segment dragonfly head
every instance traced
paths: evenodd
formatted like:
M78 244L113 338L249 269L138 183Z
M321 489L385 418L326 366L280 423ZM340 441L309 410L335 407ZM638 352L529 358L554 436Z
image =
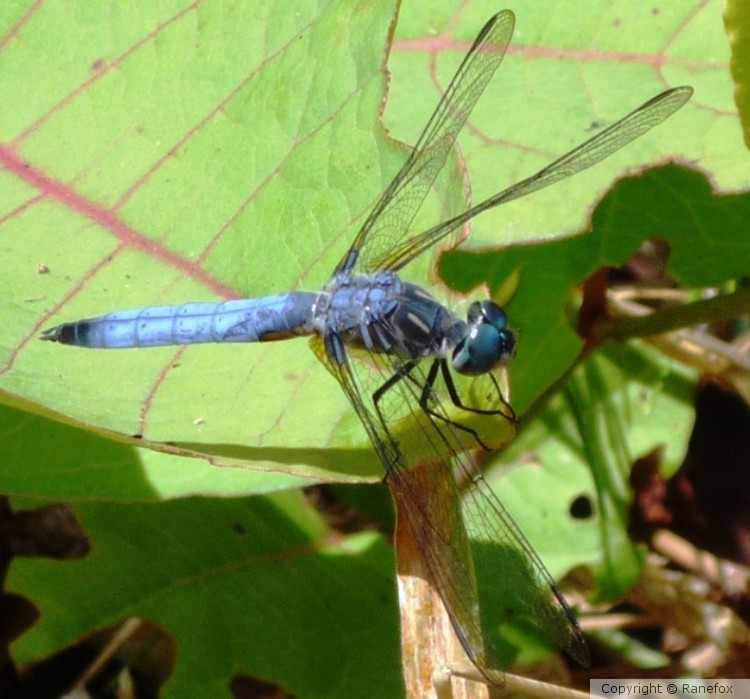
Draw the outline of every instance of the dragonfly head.
M468 326L466 335L457 343L452 355L452 365L455 370L464 375L478 375L483 374L509 362L513 356L516 342L514 334L508 327L507 316L500 306L489 300L484 300L479 302L473 302L469 307L467 315Z

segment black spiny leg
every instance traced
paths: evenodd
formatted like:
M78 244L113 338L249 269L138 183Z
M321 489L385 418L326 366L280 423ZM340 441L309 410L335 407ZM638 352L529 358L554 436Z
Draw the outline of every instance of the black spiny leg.
M461 402L448 366L445 359L439 360L444 380L449 394L454 405L460 409L477 414L486 415L499 415L512 422L517 424L518 420L513 409L505 399L494 375L490 372L489 376L492 381L503 406L508 412L501 409L487 410L466 406Z
M417 360L411 360L398 367L397 371L380 386L373 394L372 399L382 425L388 431L386 420L380 408L380 400L385 394L389 390L405 377L409 378L416 383L410 373L417 364Z
M502 411L485 411L464 406L460 399L445 359L435 359L430 367L425 384L423 387L419 402L423 410L434 419L438 419L454 427L470 434L481 448L486 451L491 451L491 448L486 445L474 429L452 420L430 408L429 401L433 396L433 390L439 369L441 370L449 395L454 406L465 411L480 414L502 414Z
M421 389L419 401L420 406L431 418L440 420L445 423L470 434L481 448L487 451L491 451L473 428L454 421L434 410L429 405L430 399L434 398L434 386L440 369L452 402L459 409L477 414L488 415L500 415L515 422L515 416L509 405L505 402L494 378L492 378L504 405L510 410L511 416L507 415L503 410L482 410L466 406L461 402L445 359L435 359L432 363L425 382L421 387L411 372L418 365L418 360L411 360L401 365L398 369L373 395L373 401L382 424L387 429L385 419L380 408L380 401L387 391L406 377Z

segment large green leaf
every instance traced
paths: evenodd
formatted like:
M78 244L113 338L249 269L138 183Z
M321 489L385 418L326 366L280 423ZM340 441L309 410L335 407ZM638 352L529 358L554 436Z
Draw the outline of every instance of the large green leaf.
M743 127L746 147L750 145L750 6L741 0L730 0L726 3L725 20L726 30L732 50L731 69L735 87L735 100Z
M326 528L299 493L291 492L272 496L230 500L190 499L146 505L81 504L74 509L84 529L94 533L91 555L77 561L27 560L13 567L12 586L30 592L42 615L39 624L14 647L20 661L44 656L92 631L134 616L146 618L159 625L176 640L177 664L163 697L227 697L233 676L249 675L278 683L298 697L396 697L403 693L399 670L395 594L391 552L373 535L326 540Z
M36 342L39 330L55 322L143 304L278 293L296 287L315 288L324 282L362 215L404 156L375 124L385 84L381 63L392 10L383 4L312 6L290 13L255 3L251 6L216 3L128 11L111 2L106 10L71 13L65 5L46 4L41 11L5 17L9 30L20 21L19 36L7 44L0 66L5 102L14 106L0 117L5 183L1 292L4 306L2 389L93 428L176 444L224 463L281 464L296 473L322 477L308 455L334 446L327 465L336 473L378 474L362 431L337 388L300 341L258 346L228 346L93 353ZM683 25L692 10L683 4L653 15L632 15L629 3L616 3L550 21L554 5L519 3L517 37L499 77L491 84L462 140L477 195L488 194L580 141L592 125L608 123L665 86L702 79L683 54L690 49L708 55L715 47L691 48L690 33L700 18L710 28L709 8ZM698 86L697 99L656 135L646 137L592 172L477 221L475 241L494 243L571 233L582 226L588 206L622 169L675 152L718 162L729 153L725 135L702 142L697 133L714 134L698 105L714 96ZM412 141L488 11L480 6L453 17L442 5L433 7L420 36L438 33L438 40L414 37L417 10L407 3L399 37L390 56L395 79L386 117L396 133ZM730 186L739 175L729 169L716 176Z
M85 500L139 502L177 498L188 494L212 496L235 496L250 493L261 493L301 486L302 480L290 473L280 470L275 472L244 469L217 468L201 459L188 459L176 456L167 449L154 450L134 447L125 440L115 436L108 438L22 410L0 405L0 480L3 494L43 497L68 500Z
M306 6L293 14L267 5L214 3L134 11L110 4L107 10L71 15L67 4L49 4L22 23L23 41L10 41L0 66L7 103L20 102L2 118L5 176L13 186L4 188L5 231L2 294L7 312L3 331L4 389L91 427L185 445L192 450L234 461L305 463L300 447L330 446L333 433L340 444L364 446L362 432L335 386L301 342L248 348L91 354L38 343L38 331L56 320L96 314L109 308L236 295L280 293L296 286L320 286L342 252L351 229L398 163L399 150L376 133L377 108L384 91L383 57L393 8L385 4ZM51 71L59 77L53 90L36 79L37 71ZM129 28L112 39L110 22ZM52 42L44 34L60 26L60 36ZM242 450L259 446L272 450L265 454ZM49 273L35 273L41 263Z

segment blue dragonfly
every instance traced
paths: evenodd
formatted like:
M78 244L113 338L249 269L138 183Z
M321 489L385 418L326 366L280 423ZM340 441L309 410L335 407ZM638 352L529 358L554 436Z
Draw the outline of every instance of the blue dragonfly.
M522 584L519 615L584 665L589 652L574 616L546 568L478 469L470 451L489 448L496 425L516 422L514 414L495 375L513 358L516 342L504 310L490 299L473 302L464 321L427 291L398 277L400 269L482 212L535 192L596 164L673 114L690 99L692 88L680 87L663 92L543 169L456 216L422 232L411 231L412 221L445 163L459 133L504 56L514 29L514 14L507 9L493 16L480 31L423 131L413 151L375 205L325 287L319 291L296 291L272 297L141 308L62 324L44 331L41 339L88 348L139 348L200 343L265 342L307 335L317 356L339 383L366 430L417 544L421 560L449 615L453 628L471 661L484 674L501 662L497 639L478 611L472 589L477 581L473 565L465 559L437 504L408 477L413 467L426 463L465 486L463 522L470 536L511 554L503 564L514 574L507 576L506 587ZM471 398L456 383L462 377L481 382Z

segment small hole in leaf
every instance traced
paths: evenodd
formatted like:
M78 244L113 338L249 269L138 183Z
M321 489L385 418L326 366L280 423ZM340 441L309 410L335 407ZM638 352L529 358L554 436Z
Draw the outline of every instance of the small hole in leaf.
M570 504L570 514L575 519L589 519L593 514L593 506L590 498L586 495L580 495Z

